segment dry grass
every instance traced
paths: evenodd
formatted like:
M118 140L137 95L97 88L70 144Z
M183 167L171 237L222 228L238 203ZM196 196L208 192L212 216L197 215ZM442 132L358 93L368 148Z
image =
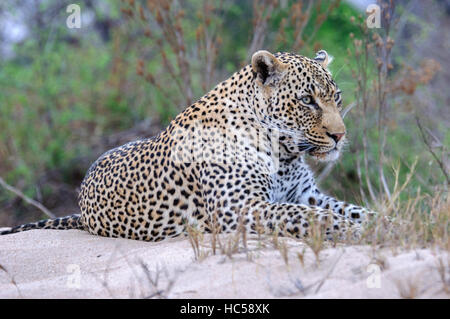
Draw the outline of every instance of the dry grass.
M105 290L109 298L115 299L119 298L115 289L114 275L113 272L116 267L113 263L119 257L125 261L130 275L130 284L127 298L156 299L167 299L174 286L179 275L183 273L186 269L177 269L170 271L165 265L157 264L154 269L150 269L147 263L139 257L136 259L130 260L127 253L116 246L107 262L103 273L99 274L92 272L90 274Z
M17 289L18 295L21 298L23 298L21 291L18 286L17 283L14 278L13 275L11 275L5 267L0 264L0 271L3 271L7 276L11 284Z
M188 236L189 241L194 252L194 256L195 260L200 261L204 260L211 253L203 248L204 235L202 231L195 227L195 225L186 224L185 228ZM212 246L215 247L215 242L216 241L214 241ZM215 249L214 247L213 252L214 253L215 253Z
M305 240L306 245L311 249L314 254L317 266L320 264L320 252L325 246L325 234L326 226L322 225L318 222L317 223L312 219L310 219L309 222L310 228L310 232L309 236Z
M167 298L174 285L176 281L176 276L170 276L169 272L166 267L157 266L155 270L151 271L146 264L142 261L140 261L140 265L145 275L146 281L146 285L151 287L151 293L144 296L145 299L160 298ZM163 286L161 282L161 277L165 277L165 285Z
M299 260L301 266L304 268L305 264L305 252L306 248L302 248L304 249L300 252L297 252L297 256Z
M438 258L437 264L438 263L437 269L441 280L443 285L443 289L449 296L450 294L450 260L447 260L447 264L445 264L445 262L442 258Z
M407 249L431 247L437 247L448 250L449 246L450 199L448 192L437 192L433 195L422 195L419 190L416 196L395 204L396 208L394 211L391 205L384 206L381 211L388 211L388 214L380 214L365 231L363 243L370 244L375 247L378 246L384 246L399 247Z
M420 293L419 289L418 280L415 278L407 278L409 279L395 281L400 297L406 299L414 299L418 297Z
M280 239L277 232L275 232L272 236L272 241L273 247L279 251L282 258L285 263L286 266L290 265L289 264L289 249L288 244L287 244L285 239Z

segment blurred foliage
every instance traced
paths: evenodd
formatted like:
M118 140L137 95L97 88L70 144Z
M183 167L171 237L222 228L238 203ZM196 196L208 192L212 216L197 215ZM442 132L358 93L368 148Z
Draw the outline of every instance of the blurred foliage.
M250 49L255 46L273 51L293 51L310 57L322 47L335 57L330 69L344 94L344 106L355 102L358 77L354 74L359 67L353 56L355 40L365 36L353 19L361 13L345 1L311 1L311 8L308 1L197 1L193 0L173 1L167 11L166 1L100 1L88 0L80 2L83 19L82 29L68 29L65 24L67 1L43 0L32 9L26 1L6 1L0 8L0 14L19 17L30 32L24 39L14 44L11 56L0 61L0 175L32 198L38 197L50 207L64 204L60 202L48 202L48 196L58 193L58 183L69 184L75 191L89 165L103 150L94 147L106 135L131 129L146 118L155 118L161 129L187 104L194 101L249 60ZM420 186L424 192L433 192L434 186L446 183L443 174L420 138L414 118L415 94L392 95L387 132L385 165L390 184L394 176L388 169L400 163L400 180L404 179L412 163L418 156L418 171L411 183L410 191L414 192ZM361 202L361 190L368 191L364 179L358 179L357 162L363 160L361 149L361 129L367 129L369 159L376 159L379 152L379 133L376 129L376 108L368 109L370 127L360 127L361 110L353 109L346 118L350 139L348 150L330 174L321 184L331 193L344 199ZM450 134L446 122L431 116L445 110L445 97L433 95L433 111L424 121L439 138L443 148L450 144ZM408 80L408 73L402 73L409 61L404 42L393 55L392 81ZM372 55L366 67L368 85L373 86L377 77L375 60ZM170 42L170 34L164 33L165 27L182 37L183 49ZM12 196L0 189L0 206L11 207ZM426 38L433 29L420 19L421 36ZM375 181L379 173L373 164L366 173ZM433 82L431 77L427 82L417 83L417 91ZM53 178L52 172L57 172L56 182L49 187L47 182ZM212 66L211 76L205 76L205 65ZM406 12L407 21L418 19L416 15ZM168 19L157 15L168 14ZM185 66L189 72L182 72Z

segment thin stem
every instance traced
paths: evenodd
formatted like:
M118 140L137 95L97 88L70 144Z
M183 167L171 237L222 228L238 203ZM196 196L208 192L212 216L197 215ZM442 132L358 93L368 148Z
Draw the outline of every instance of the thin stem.
M2 186L7 190L13 193L22 199L29 204L30 204L35 207L42 211L44 214L51 218L56 218L56 217L53 213L40 203L30 198L21 192L21 191L14 187L6 183L2 177L0 177L0 185Z

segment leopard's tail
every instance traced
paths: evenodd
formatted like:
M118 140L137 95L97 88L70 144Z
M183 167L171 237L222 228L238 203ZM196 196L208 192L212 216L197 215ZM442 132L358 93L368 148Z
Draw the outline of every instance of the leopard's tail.
M52 229L65 230L72 229L87 230L83 222L81 214L74 214L72 215L58 218L50 219L43 220L32 223L25 224L10 228L2 231L0 229L0 235L5 235L24 231L36 229Z

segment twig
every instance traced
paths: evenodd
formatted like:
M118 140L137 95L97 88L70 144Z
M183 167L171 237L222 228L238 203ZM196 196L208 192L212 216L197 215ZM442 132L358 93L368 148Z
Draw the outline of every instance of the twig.
M352 103L347 106L346 107L342 112L341 114L342 118L345 118L349 111L351 111L351 110L356 104L356 102L354 102Z
M336 162L334 161L330 162L329 162L320 173L316 179L316 182L319 183L326 177L329 175L335 165Z
M437 155L433 150L431 146L426 138L425 134L424 129L421 124L419 119L416 115L416 122L421 134L421 136L423 140L429 151L432 155L438 164L444 175L447 181L447 184L450 184L450 178L448 174L447 170L443 162L439 159ZM437 140L435 136L430 134L433 138Z
M254 16L253 21L253 36L249 46L247 56L251 56L255 51L262 48L265 39L267 34L266 30L267 30L268 21L271 17L272 11L276 4L272 1L263 0L261 1L253 1L253 12Z
M4 266L0 265L0 270L3 270L9 278L12 285L17 289L18 294L22 299L23 297L21 291L18 286L17 283L14 278L7 270Z
M360 159L358 158L357 157L356 165L358 178L359 180L359 188L361 197L364 203L367 205L368 201L367 202L367 197L364 191L362 186L363 186L362 174L361 169Z
M0 185L2 186L6 189L15 194L29 204L36 207L49 217L52 218L56 218L56 216L44 206L40 203L30 198L21 192L21 191L14 187L6 183L2 177L0 177Z
M162 298L168 298L168 294L172 289L175 283L180 272L178 269L176 274L170 278L168 269L165 265L163 269L157 264L155 271L155 276L153 277L147 265L143 261L139 259L138 261L140 265L143 270L147 280L151 285L154 291L154 292L148 295L143 296L144 299L150 299L155 297ZM163 289L159 288L160 284L160 274L163 273L167 280L167 286ZM181 270L182 273L186 270Z
M344 253L342 252L337 258L325 276L320 282L318 286L315 291L315 294L317 294L321 288L322 286L329 277L335 268L337 264L343 255Z

